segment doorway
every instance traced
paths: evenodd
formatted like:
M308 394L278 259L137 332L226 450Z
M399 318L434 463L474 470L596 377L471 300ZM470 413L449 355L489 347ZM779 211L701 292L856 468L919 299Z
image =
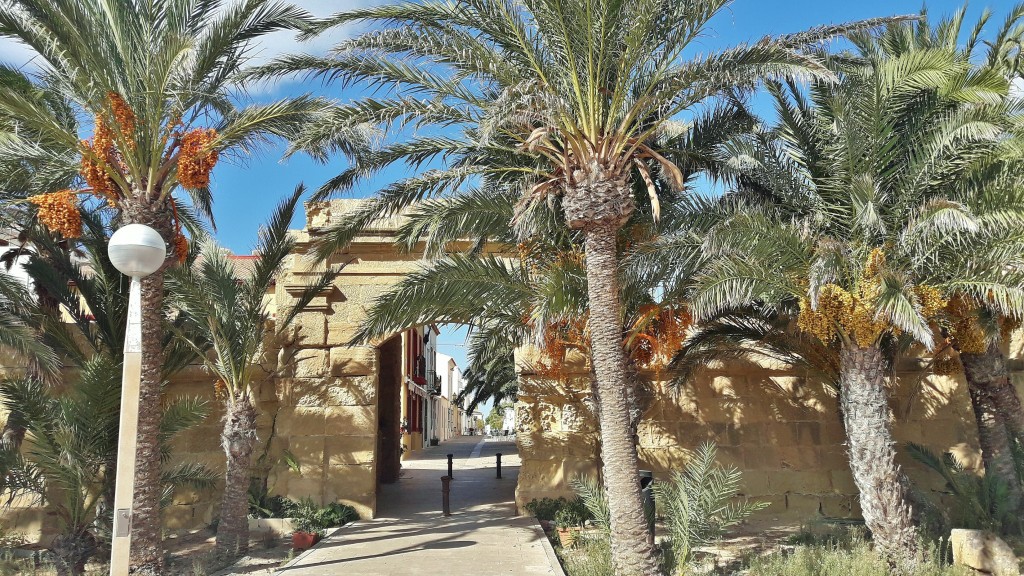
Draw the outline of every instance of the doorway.
M382 485L396 482L399 477L401 452L401 407L402 338L398 334L380 345L379 366L377 452L377 482Z

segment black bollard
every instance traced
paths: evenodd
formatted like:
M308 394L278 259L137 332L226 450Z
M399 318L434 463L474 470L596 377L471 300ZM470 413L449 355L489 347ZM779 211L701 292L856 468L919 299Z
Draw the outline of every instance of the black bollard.
M643 506L645 515L648 525L648 542L654 545L655 519L655 508L653 484L654 480L652 471L643 470L639 470L640 487L641 487Z
M442 485L442 497L443 515L447 517L451 515L450 508L450 485L451 477L445 476L441 477Z
M496 468L497 474L496 478L501 480L502 476L502 467L501 462L502 454L497 452L496 457Z
M453 454L447 454L448 477L453 479Z

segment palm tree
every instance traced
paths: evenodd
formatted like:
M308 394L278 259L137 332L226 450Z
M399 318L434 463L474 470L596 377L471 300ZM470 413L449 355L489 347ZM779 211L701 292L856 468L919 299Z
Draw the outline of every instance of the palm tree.
M94 359L101 357L114 367L121 364L127 318L128 282L109 261L106 250L110 232L109 226L96 213L84 213L82 237L71 241L60 240L41 232L33 235L33 253L24 268L37 291L47 294L57 314L22 316L21 322L33 322L40 334L32 338L63 361L66 366L78 371L86 371ZM204 487L211 483L209 471L205 467L189 464L169 468L170 450L168 442L177 431L198 423L206 416L203 402L185 397L166 403L161 415L160 450L163 506L169 502L168 485L184 482ZM164 363L161 376L165 382L195 360L194 344L185 345L186 340L203 342L198 337L179 328L175 336L166 333L162 342ZM113 508L113 482L107 482L105 491L99 494L97 506L98 536L105 536L111 527ZM26 416L15 411L9 414L6 427L25 431ZM107 470L115 469L117 441L106 447ZM26 380L34 385L43 381L60 393L64 382L53 383L27 374ZM18 448L15 442L9 449Z
M0 227L18 239L19 246L7 252L0 261L6 270L33 251L32 245L35 237L52 234L39 221L37 207L27 201L33 188L66 189L77 175L75 169L65 165L51 172L39 169L49 158L75 155L73 149L21 124L17 118L0 113L0 204L4 208L0 217ZM43 115L48 116L48 124L58 126L68 132L78 132L78 123L67 103L57 95L34 84L30 78L22 72L0 64L0 98L15 97L27 100ZM59 316L58 303L40 283L34 283L33 290L37 313L31 326L37 330L45 318ZM54 383L59 379L54 363L41 362L38 356L28 355L27 377ZM5 429L4 437L16 441L24 431ZM42 339L36 334L32 341L38 342Z
M648 544L626 402L627 374L619 296L617 234L636 207L633 184L648 188L651 211L658 215L658 181L677 189L684 186L680 169L655 150L670 121L695 105L727 91L754 85L759 79L828 71L798 48L847 29L832 27L688 59L687 48L728 1L592 0L554 1L473 0L459 3L405 3L348 11L320 23L318 31L355 21L369 22L374 30L339 44L328 57L296 56L283 58L265 67L263 74L304 72L351 84L359 82L386 90L386 96L363 99L341 109L307 136L303 145L330 152L337 130L370 124L399 139L380 148L354 150L352 167L325 184L322 193L346 190L394 163L407 162L417 168L435 160L440 166L386 186L354 216L328 233L318 252L327 258L372 219L396 214L415 202L471 187L512 189L520 200L517 217L539 202L559 200L565 223L580 235L585 246L591 348L598 386L606 481L612 515L613 553L618 574L649 574L656 571L652 547ZM413 136L402 127L418 126Z
M959 318L962 327L982 328L986 336L985 343L974 343L973 349L964 350L960 343L956 342L961 362L975 402L980 429L984 420L994 439L1004 436L1002 427L1019 448L1024 448L1024 409L1008 374L1005 355L1000 344L1009 328L1018 323L1024 310L1001 310L984 302L976 302L969 314L982 320L979 327L971 317ZM1024 17L1024 2L1011 8L991 41L985 43L984 66L997 70L1011 81L1021 78L1021 47L1024 42L1024 29L1019 25ZM997 157L983 177L984 188L976 189L971 200L982 205L974 209L988 209L998 216L1001 211L1019 209L1017 205L1011 205L1020 189L1019 166L1012 165L1019 157L1009 159ZM1010 244L1000 244L997 238L992 246L1004 248L1007 252L996 252L1007 257L1014 255ZM976 57L975 51L976 41L969 41L963 57ZM986 10L973 29L978 30L987 23L991 16ZM992 269L1013 269L1007 262L996 262ZM993 451L1005 454L1013 450L1008 444ZM1010 105L1019 113L1021 105L1019 101ZM1002 455L1002 469L1008 468L1007 458ZM951 33L958 33L959 26L950 26ZM1003 238L1007 243L1017 238ZM1008 100L1015 97L1008 94Z
M32 299L26 286L14 277L0 270L0 344L6 348L30 358L36 358L38 363L52 370L57 366L57 359L52 350L41 344L34 330L32 321L25 322L26 318L37 317L38 308Z
M1022 289L1020 221L1023 216L1021 167L1024 160L1012 137L1006 144L975 163L969 176L962 179L950 197L966 206L977 219L980 233L937 244L929 256L933 276L943 284L955 286L958 279L973 276L989 284L990 297L980 300L969 292L954 289L945 295L952 300L946 308L943 326L951 351L940 353L935 366L944 371L952 369L950 355L954 349L963 367L977 422L979 439L987 474L1000 480L1006 486L1009 509L1015 509L1024 503L1024 495L1014 458L1013 435L1024 443L1024 411L1006 370L1006 358L1001 349L1002 334L1006 334L1017 325L1024 312L1016 307L1020 302L1014 295ZM991 18L991 12L984 11L964 42L960 44L966 8L932 25L925 12L914 25L889 28L879 44L891 58L937 47L953 53L965 63L978 62L981 69L992 71L1010 81L1015 73L1010 55L1024 40L1024 28L1017 25L1024 17L1024 3L1011 10L991 41L981 42L980 33ZM1020 104L1006 102L1004 123L1011 124L1020 114Z
M770 184L756 191L773 201L741 209L713 230L705 243L711 261L698 281L693 306L698 319L753 304L768 308L799 304L798 329L838 349L840 404L848 440L850 461L865 520L879 549L898 567L918 561L919 544L890 429L885 381L895 351L914 341L931 350L936 342L931 322L939 317L946 292L961 290L983 298L992 285L973 275L945 284L931 274L928 256L943 241L966 238L977 230L978 220L952 194L973 163L997 148L1005 109L998 102L1007 89L1005 80L985 69L975 70L947 49L922 49L892 57L881 48L888 35L853 34L857 53L841 55L832 63L840 80L833 84L813 82L808 93L776 84L772 90L781 122L773 130L735 142L724 151L750 181Z
M70 191L47 188L44 179L32 193L43 210L39 218L66 237L77 234L77 206L82 196L93 195L120 210L123 222L149 224L173 245L180 258L186 249L174 212L182 207L173 195L182 188L198 211L209 217L212 200L208 176L220 153L245 152L273 137L291 137L323 103L308 96L241 108L234 97L246 87L239 74L251 53L252 42L275 30L300 28L306 21L305 13L293 6L268 0L241 0L222 7L213 0L127 0L113 3L105 0L20 0L0 5L0 36L20 41L34 51L40 84L71 105L74 117L93 119L92 138L81 143L79 134L48 122L49 116L30 100L5 91L0 97L0 116L17 118L19 126L57 142L76 153L49 158L37 158L31 141L19 138L5 149L16 158L36 158L46 173L79 172L80 177ZM142 287L143 357L136 487L132 522L133 566L138 574L160 573L163 560L159 513L159 464L158 427L162 365L163 272L145 278Z
M184 328L201 334L214 353L205 355L204 346L193 344L194 350L217 380L218 390L225 404L224 426L220 437L227 464L216 541L218 551L224 554L245 553L249 542L247 491L250 485L252 454L257 442L257 410L254 404L256 375L267 362L268 345L288 330L296 317L312 299L329 287L338 271L325 272L288 307L271 310L266 299L286 259L294 250L295 238L287 231L304 190L300 187L279 205L265 228L260 231L256 251L259 256L249 275L240 277L227 253L210 239L203 241L201 260L192 266L178 268L172 274L170 284L170 301L185 315ZM182 342L191 343L192 339L184 338Z

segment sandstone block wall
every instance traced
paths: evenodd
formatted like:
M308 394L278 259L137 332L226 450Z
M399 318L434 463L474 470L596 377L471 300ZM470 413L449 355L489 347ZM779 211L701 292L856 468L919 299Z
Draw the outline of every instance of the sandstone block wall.
M684 465L694 449L705 439L717 443L720 462L742 469L744 481L743 495L771 503L760 515L799 522L821 514L834 517L858 517L857 493L846 459L845 438L833 389L790 370L762 366L736 365L707 372L679 391L670 390L667 383L658 381L641 402L645 409L638 429L640 465L662 478ZM522 351L517 358L522 375L517 411L518 441L522 465L516 499L520 508L534 498L570 496L569 480L576 474L598 475L600 463L599 447L586 364L577 358L577 370L559 382L539 377L530 369L536 363L531 351ZM971 406L962 377L925 377L909 368L898 373L890 398L896 441L921 443L937 451L953 451L979 471L981 462ZM899 461L918 486L926 490L941 490L944 482L936 475L902 453ZM1024 374L1015 374L1019 387Z

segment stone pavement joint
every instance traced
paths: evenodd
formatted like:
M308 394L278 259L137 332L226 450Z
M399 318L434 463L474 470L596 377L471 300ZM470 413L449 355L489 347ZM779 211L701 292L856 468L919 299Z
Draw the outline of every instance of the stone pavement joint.
M404 461L400 479L396 484L380 486L378 497L378 519L360 521L335 533L278 573L285 576L356 574L363 576L395 576L414 575L477 576L484 574L564 576L547 539L534 518L516 516L514 497L520 464L515 442L504 438L484 440L476 436L455 438L441 445L414 452ZM451 483L451 517L442 516L441 477L447 474L447 453L452 453L459 465ZM495 479L495 455L502 452L503 479Z

